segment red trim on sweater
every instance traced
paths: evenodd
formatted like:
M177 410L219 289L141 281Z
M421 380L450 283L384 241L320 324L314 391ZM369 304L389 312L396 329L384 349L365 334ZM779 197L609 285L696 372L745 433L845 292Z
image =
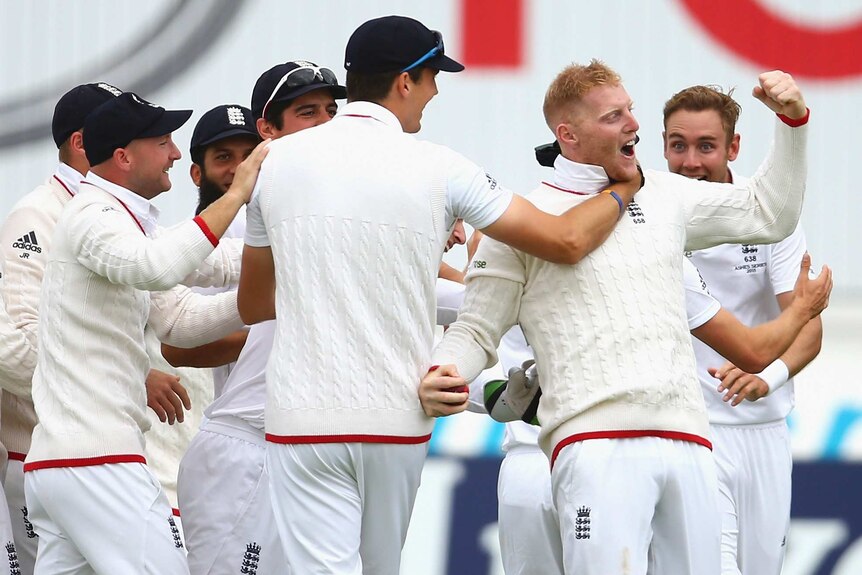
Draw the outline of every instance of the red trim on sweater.
M27 454L23 453L13 452L9 451L11 452L8 452L8 460L21 461L21 462L25 461L26 457Z
M196 216L193 220L199 227L207 238L215 248L219 243L219 238L214 235L207 224L200 216Z
M56 180L58 184L62 186L64 190L68 193L70 197L74 197L75 194L71 191L61 179L55 174L55 175L51 176Z
M593 193L574 191L576 190L570 190L550 183L546 181L543 181L542 184L561 191L577 195L584 195L582 196L590 195L594 195Z
M712 450L712 443L706 439L696 435L682 432L659 430L620 430L618 431L604 431L581 433L570 436L559 442L554 448L551 459L552 468L557 457L562 449L570 444L582 441L596 439L619 439L645 437L657 437L667 439L677 440L695 443Z
M308 444L331 443L374 443L397 444L419 444L427 442L431 440L431 434L420 436L402 436L359 434L331 435L308 435L288 436L276 435L267 433L265 437L268 442L280 444Z
M122 463L141 463L146 464L146 460L142 455L132 454L123 454L84 458L57 459L37 461L25 463L24 468L24 472L29 472L43 469L54 468L62 468L91 466Z
M806 114L802 118L794 119L788 117L782 114L777 114L780 120L787 125L791 127L799 127L804 125L808 123L810 115L810 109L806 107Z

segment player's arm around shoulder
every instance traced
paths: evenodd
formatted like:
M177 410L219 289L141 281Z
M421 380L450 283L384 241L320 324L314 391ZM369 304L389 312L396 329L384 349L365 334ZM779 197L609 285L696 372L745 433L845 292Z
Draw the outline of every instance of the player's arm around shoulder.
M604 193L600 193L559 215L554 215L541 210L525 198L515 195L506 211L492 224L482 229L483 233L528 254L554 263L565 264L576 264L603 243L614 229L624 210L641 186L640 177L637 181L615 183Z

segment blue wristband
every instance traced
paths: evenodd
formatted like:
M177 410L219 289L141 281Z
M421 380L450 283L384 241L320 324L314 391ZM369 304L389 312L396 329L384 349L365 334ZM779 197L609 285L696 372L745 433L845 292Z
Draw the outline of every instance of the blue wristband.
M614 199L615 199L618 204L619 208L619 217L621 218L625 210L625 206L623 201L619 195L614 191L609 189L605 189L600 193L605 193L610 195Z

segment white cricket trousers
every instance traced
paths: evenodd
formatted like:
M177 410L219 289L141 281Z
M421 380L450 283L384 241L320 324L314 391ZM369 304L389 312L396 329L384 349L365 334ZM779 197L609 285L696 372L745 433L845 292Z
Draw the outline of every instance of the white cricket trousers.
M292 573L307 575L399 575L401 555L428 447L427 442L420 444L345 443L300 444L267 444L267 464L270 475L270 489L278 530Z
M25 490L31 521L40 538L35 569L36 575L145 575L189 575L183 544L169 503L157 479L143 463L119 463L80 467L62 467L41 469L25 473Z
M780 575L786 549L785 545L790 525L792 456L788 429L784 420L767 424L739 426L712 425L711 430L720 491L719 504L722 522L722 575Z
M14 540L13 529L7 506L0 505L0 544L4 545L0 551L0 575L20 575L20 564ZM5 496L2 485L0 485L0 495ZM0 445L0 451L5 451L1 443ZM0 457L0 464L2 464L4 457Z
M193 439L180 464L178 479L178 500L183 523L188 554L189 569L192 575L285 575L289 573L276 526L269 493L269 477L265 466L266 444L263 433L236 417L223 416L202 422L200 431Z
M29 518L29 511L26 503L24 489L23 454L15 454L20 457L10 458L3 484L11 522L11 526L16 548L18 561L21 575L33 575L37 548L39 539Z
M501 464L498 480L498 522L501 553L505 575L563 575L563 554L558 515L553 501L550 466L547 456L536 446L515 446L507 452Z
M616 439L592 439L574 443L563 448L556 459L552 473L554 499L560 519L565 573L569 575L718 575L720 571L720 521L717 502L718 490L714 461L710 450L696 443L655 437L636 437Z

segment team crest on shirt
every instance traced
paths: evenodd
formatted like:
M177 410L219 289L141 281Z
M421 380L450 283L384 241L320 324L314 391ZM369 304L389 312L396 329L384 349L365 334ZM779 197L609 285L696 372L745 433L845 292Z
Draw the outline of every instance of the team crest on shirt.
M576 539L590 539L591 517L590 519L591 507L582 506L577 509L577 515L575 523L575 535Z
M758 261L758 256L759 246L751 244L742 244L740 248L744 263L739 265L735 266L734 271L743 271L747 274L751 274L757 272L766 266L766 262Z
M244 575L257 575L258 566L260 559L261 546L255 542L250 542L246 547L241 566L240 573Z
M641 224L645 223L645 216L643 211L635 200L632 200L628 205L626 210L629 216L632 220L634 224Z

